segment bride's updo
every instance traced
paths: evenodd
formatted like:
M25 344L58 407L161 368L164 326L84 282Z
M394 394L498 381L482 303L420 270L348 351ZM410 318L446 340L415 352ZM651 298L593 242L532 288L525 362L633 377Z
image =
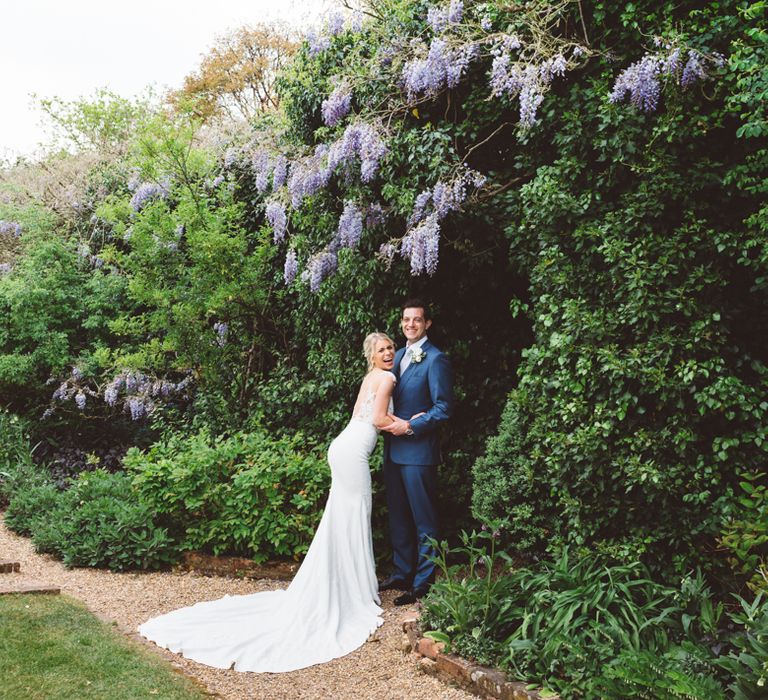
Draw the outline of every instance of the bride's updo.
M373 359L376 345L378 341L382 340L387 341L394 346L394 343L390 337L384 333L378 332L372 332L364 339L363 346L363 351L367 361L368 371L371 371L374 367Z

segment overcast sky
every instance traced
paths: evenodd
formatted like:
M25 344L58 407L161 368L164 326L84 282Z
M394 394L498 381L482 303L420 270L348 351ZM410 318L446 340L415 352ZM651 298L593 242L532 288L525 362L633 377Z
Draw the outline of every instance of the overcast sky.
M321 15L338 5L334 0L180 0L16 0L2 3L0 62L3 98L0 108L0 160L34 152L45 137L41 116L30 95L71 99L93 94L97 88L104 87L125 97L136 95L150 84L160 88L181 86L184 76L196 68L202 55L210 48L218 35L240 26L278 19L302 28L319 23Z

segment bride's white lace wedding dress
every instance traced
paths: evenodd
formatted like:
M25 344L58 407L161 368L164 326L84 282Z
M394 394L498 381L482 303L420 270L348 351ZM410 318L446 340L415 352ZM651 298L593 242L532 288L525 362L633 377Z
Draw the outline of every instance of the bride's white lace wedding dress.
M324 513L304 561L287 589L240 596L226 596L219 600L204 602L151 619L139 627L140 634L163 647L209 666L259 672L286 672L325 662L345 655L359 647L382 622L375 572L370 521L371 507L371 483L368 460L377 440L377 431L373 423L374 392L370 391L359 403L349 424L332 442L327 453L333 480Z

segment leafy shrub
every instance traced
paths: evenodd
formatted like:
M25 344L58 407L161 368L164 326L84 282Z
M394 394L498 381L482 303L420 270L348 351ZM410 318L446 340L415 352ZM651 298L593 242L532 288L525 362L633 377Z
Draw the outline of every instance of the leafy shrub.
M452 650L486 664L500 666L519 679L535 682L574 698L673 697L722 698L722 671L715 663L714 649L724 649L723 606L712 602L712 594L701 574L685 577L677 589L652 581L648 569L638 562L615 566L593 555L577 558L565 548L555 560L544 560L533 568L509 569L510 558L496 547L500 523L496 522L479 531L462 535L463 545L449 550L443 542L436 560L442 575L426 598L422 622L433 637L450 643Z
M274 556L297 556L306 550L317 526L329 483L329 472L324 454L299 434L293 437L273 438L263 432L237 433L229 437L212 437L205 429L190 436L175 435L154 445L144 452L132 447L126 455L125 465L134 475L134 483L141 499L152 507L180 540L182 548L251 556L259 562Z
M108 568L114 570L163 568L177 560L179 549L164 527L158 526L156 512L137 498L129 476L124 473L113 474L100 470L80 474L65 490L57 489L46 470L28 468L16 473L5 517L5 524L16 533L31 536L37 551L51 553L62 559L66 566L84 566Z
M748 578L748 586L755 591L768 588L768 500L768 486L766 486L764 473L743 474L739 486L741 495L734 504L732 516L726 523L720 542L729 552L729 563L734 571L742 577Z
M165 567L177 560L179 550L165 528L156 525L156 515L151 507L137 499L131 485L131 478L125 473L111 474L101 469L79 476L66 491L60 493L53 509L37 521L32 536L36 549L60 556L66 566L82 566L107 568L118 571L129 569L156 569Z
M731 619L743 628L732 636L731 642L735 648L726 657L718 659L717 663L732 674L734 681L729 687L735 700L755 700L766 697L766 686L768 682L768 602L763 594L759 594L751 603L737 597L742 610L732 614Z
M24 480L24 476L34 471L28 437L26 433L24 421L17 416L5 410L0 410L0 507L7 505L10 497L17 485Z
M33 535L37 530L51 515L58 505L61 494L57 488L42 474L29 470L15 473L15 482L9 496L9 501L5 514L5 524L12 530L22 535Z

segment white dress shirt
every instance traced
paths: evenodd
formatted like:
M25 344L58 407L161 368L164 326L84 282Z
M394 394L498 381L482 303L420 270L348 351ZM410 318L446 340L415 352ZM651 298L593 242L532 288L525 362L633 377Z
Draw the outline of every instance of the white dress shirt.
M411 362L413 349L421 347L428 339L426 335L424 337L412 344L407 345L406 351L401 359L400 366L400 375L401 377Z

